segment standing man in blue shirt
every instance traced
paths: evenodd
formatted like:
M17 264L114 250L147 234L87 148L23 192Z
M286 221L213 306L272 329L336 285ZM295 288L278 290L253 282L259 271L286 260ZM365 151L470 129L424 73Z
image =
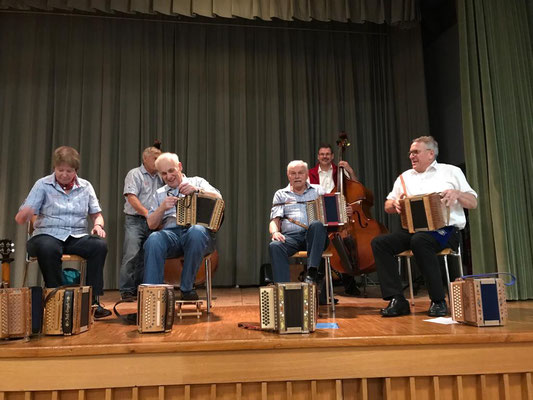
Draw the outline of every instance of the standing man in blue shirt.
M157 189L163 186L163 182L157 172L155 161L161 153L159 141L155 141L153 146L146 148L142 154L142 166L130 170L125 178L123 194L125 198L124 211L125 215L124 234L123 255L120 269L119 288L122 300L129 299L134 300L137 296L137 286L142 283L144 270L144 254L143 247L144 243L152 231L149 228L146 220L152 199Z
M87 260L87 270L86 283L93 288L93 304L97 304L94 317L101 318L111 315L110 311L100 306L98 296L103 294L103 269L107 253L106 234L104 228L104 220L99 203L92 185L88 181L76 176L81 162L78 152L73 147L63 146L55 150L53 156L54 173L38 180L34 185L24 203L15 217L17 224L26 224L35 216L34 231L27 244L28 255L37 257L40 268L44 278L46 287L53 288L63 285L61 257L63 253L79 255ZM94 225L88 235L87 230L88 226L87 215Z
M145 254L144 259L145 268L144 275L144 283L157 284L163 283L164 277L164 263L166 258L172 258L184 256L184 262L180 286L182 300L198 300L198 296L193 287L195 278L203 257L213 251L215 246L215 234L199 224L188 227L178 226L176 222L176 205L178 197L182 197L196 193L201 193L221 199L222 197L219 191L203 178L199 177L186 177L182 170L182 165L177 155L173 153L163 153L157 158L155 165L165 185L157 190L153 198L147 220L149 228L154 230L160 228L157 232L152 233L146 241L144 247Z
M297 252L306 250L308 254L308 261L307 270L304 280L308 283L317 283L318 267L327 242L327 231L321 222L315 221L308 225L307 211L305 202L314 200L325 193L321 186L308 183L308 166L304 161L294 160L287 165L287 174L289 182L288 186L277 191L274 195L270 218L269 230L271 237L271 241L269 245L269 250L273 271L274 282L290 282L290 275L288 258Z

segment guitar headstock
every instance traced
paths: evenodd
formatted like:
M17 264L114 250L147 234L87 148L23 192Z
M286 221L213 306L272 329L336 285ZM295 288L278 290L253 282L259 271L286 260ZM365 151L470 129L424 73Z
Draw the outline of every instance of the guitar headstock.
M10 258L11 253L15 252L15 245L11 240L7 239L3 239L1 240L0 241L0 250L1 262L12 262L13 260L14 259Z

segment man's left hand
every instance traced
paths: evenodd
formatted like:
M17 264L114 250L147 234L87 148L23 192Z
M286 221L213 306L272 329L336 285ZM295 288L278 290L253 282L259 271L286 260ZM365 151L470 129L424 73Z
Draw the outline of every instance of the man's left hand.
M353 210L351 206L349 205L347 205L346 208L346 212L348 217L350 218L353 214Z
M454 205L458 202L458 200L462 193L461 191L453 189L446 189L448 190L444 190L441 194L441 200L444 205L448 207L450 207Z
M187 182L182 182L178 187L179 192L185 195L189 195L194 193L198 191L198 189L194 186Z

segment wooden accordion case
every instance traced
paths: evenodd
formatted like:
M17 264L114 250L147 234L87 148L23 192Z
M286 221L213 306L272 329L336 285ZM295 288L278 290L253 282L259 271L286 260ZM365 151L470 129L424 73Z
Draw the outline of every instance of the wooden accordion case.
M218 231L222 223L225 204L223 200L218 198L202 194L198 194L194 194L178 198L176 205L176 213L177 225L182 226L201 225L214 232Z
M315 200L306 203L308 222L310 224L315 221L320 221L325 226L340 226L346 224L348 221L348 217L346 211L346 204L345 197L340 193L331 193L329 194L321 195Z
M88 331L92 327L93 321L92 294L92 286L77 286L57 289L45 289L45 302L42 333L49 335L68 335L77 334Z
M433 231L447 226L449 222L449 210L442 204L440 194L435 193L421 195L408 197L400 200L401 208L401 220L402 228L407 229L411 234L419 231Z
M138 313L137 320L138 330L140 333L161 332L171 332L174 321L175 311L175 302L174 287L171 285L161 284L157 285L143 284L138 287Z
M311 284L303 283L277 283L277 284L260 288L260 311L261 329L266 330L272 330L280 334L297 333L309 333L315 331L317 317L316 286Z
M459 278L450 284L451 310L452 320L479 327L486 326L497 326L504 325L507 321L507 308L505 290L505 286L501 278Z
M0 290L0 339L22 338L31 336L32 331L32 319L31 296L31 292L29 288L6 288Z

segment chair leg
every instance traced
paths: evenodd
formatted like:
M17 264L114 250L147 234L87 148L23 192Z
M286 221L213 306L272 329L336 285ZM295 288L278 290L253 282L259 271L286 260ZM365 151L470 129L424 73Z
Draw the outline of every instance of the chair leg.
M326 277L326 291L327 303L331 305L333 314L335 311L335 304L333 288L333 283L331 266L329 257L325 257L325 265L326 269L325 273Z
M87 266L87 262L84 258L84 260L80 262L80 285L85 286L86 282Z
M444 261L446 277L447 282L447 286L448 300L449 304L451 304L450 293L450 277L448 263L448 256L446 255L444 255Z
M410 257L407 257L407 266L408 274L409 286L410 298L410 302L413 307L415 306L414 297L413 286L412 273Z
M212 290L211 281L210 260L211 259L207 258L205 260L205 265L206 285L206 309L208 314L210 313L211 303L211 288Z

